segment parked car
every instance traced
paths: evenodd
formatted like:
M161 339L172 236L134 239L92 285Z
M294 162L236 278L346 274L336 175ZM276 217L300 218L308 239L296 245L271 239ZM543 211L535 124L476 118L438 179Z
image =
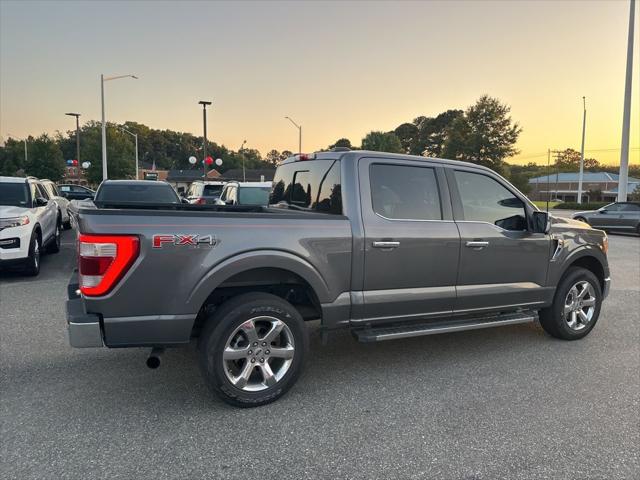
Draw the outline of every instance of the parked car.
M62 224L63 229L71 229L71 222L69 213L68 208L69 204L69 200L61 195L61 194L54 182L50 180L46 179L42 179L41 182L43 186L47 192L51 201L55 202L61 214Z
M190 186L186 194L186 197L189 203L201 205L208 204L215 204L219 198L226 183L222 181L195 181Z
M544 330L554 337L572 341L585 337L594 327L610 285L606 234L576 220L552 217L538 209L512 185L487 167L461 162L365 151L340 151L295 156L284 161L276 170L269 206L178 206L175 210L149 211L143 207L79 209L79 271L70 279L67 313L70 344L75 347L152 347L147 366L156 368L164 347L188 344L198 336L199 363L208 387L229 404L245 407L261 405L276 400L293 385L301 370L308 346L306 320L320 319L322 339L337 328L349 329L361 343L540 321Z
M609 230L632 232L640 233L640 202L614 202L597 210L577 212L572 217L577 220L584 222L594 227Z
M42 184L36 178L0 177L0 267L15 266L22 267L28 275L38 275L40 268L40 257L44 249L54 254L60 250L60 234L62 219L57 203L49 200L48 194Z
M181 199L171 185L163 181L147 180L104 180L97 189L94 199L95 205L104 204L117 204L121 203L132 204L169 204L173 205L182 203Z
M61 195L69 200L80 200L91 199L95 196L95 191L87 187L79 185L71 184L60 184L58 187Z
M215 203L219 205L268 205L272 182L229 182L224 187L220 197Z

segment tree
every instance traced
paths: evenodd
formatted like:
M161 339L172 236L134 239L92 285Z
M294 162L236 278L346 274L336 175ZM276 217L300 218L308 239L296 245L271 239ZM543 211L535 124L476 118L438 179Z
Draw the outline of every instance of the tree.
M368 134L365 137L362 141L362 149L364 150L381 151L391 153L402 153L402 145L398 137L392 132L385 133L380 131L373 131Z
M281 160L281 153L274 149L267 153L267 154L265 158L267 163L273 166L277 166Z
M341 138L338 140L327 148L330 150L334 148L353 148L349 139L345 138Z
M489 167L498 172L502 171L505 159L518 153L515 144L522 130L517 122L513 122L509 115L510 107L502 103L497 99L484 95L472 106L467 109L463 116L457 117L452 123L443 147L443 157L467 161Z
M581 153L571 148L568 148L557 154L555 163L556 169L562 172L579 172ZM595 171L600 170L601 166L597 160L592 158L584 158L584 170L591 171Z
M640 200L640 184L638 185L637 185L633 191L633 192L630 193L629 198L630 201L634 201L639 202Z
M54 181L58 181L62 178L65 171L65 164L61 149L54 139L45 134L43 134L29 142L29 150L28 161L24 163L24 170L26 175L34 176L40 178L46 178Z
M24 149L24 142L10 137L5 143L3 147L0 147L0 175L14 176L24 169L25 156ZM33 138L29 136L27 143L33 142Z
M416 141L419 131L417 124L407 122L400 125L392 132L399 138L401 144L403 153L416 153L411 150L415 150L413 147Z

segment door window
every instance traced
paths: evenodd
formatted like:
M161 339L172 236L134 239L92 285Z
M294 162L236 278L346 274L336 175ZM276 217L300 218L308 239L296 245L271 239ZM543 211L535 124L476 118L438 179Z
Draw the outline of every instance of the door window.
M640 212L640 205L635 204L631 203L625 203L627 204L622 204L622 206L621 211L626 212Z
M491 223L506 230L526 230L526 212L522 201L496 180L486 175L462 171L455 171L455 177L462 204L463 213L465 221L474 221Z
M50 198L49 194L45 188L40 184L36 184L38 195L44 198L45 199L49 200Z
M434 169L427 167L419 167L400 165L372 164L370 168L370 180L373 210L379 215L387 219L410 220L442 220L442 214L438 187Z

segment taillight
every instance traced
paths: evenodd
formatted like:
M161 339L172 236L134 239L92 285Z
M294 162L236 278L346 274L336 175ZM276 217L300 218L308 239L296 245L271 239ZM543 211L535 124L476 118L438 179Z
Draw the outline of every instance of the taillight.
M80 235L78 240L79 264L79 282L81 292L87 296L101 296L109 292L125 274L137 257L139 252L139 239L134 236L124 236Z
M201 197L200 197L195 200L195 204L202 205L206 203L206 202L205 198Z

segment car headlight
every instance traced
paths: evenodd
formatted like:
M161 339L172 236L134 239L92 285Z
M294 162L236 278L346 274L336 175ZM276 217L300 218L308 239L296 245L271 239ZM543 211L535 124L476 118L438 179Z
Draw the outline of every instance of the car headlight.
M15 227L26 225L30 223L29 216L22 216L20 217L14 217L10 218L0 219L0 231L6 228L10 228Z

